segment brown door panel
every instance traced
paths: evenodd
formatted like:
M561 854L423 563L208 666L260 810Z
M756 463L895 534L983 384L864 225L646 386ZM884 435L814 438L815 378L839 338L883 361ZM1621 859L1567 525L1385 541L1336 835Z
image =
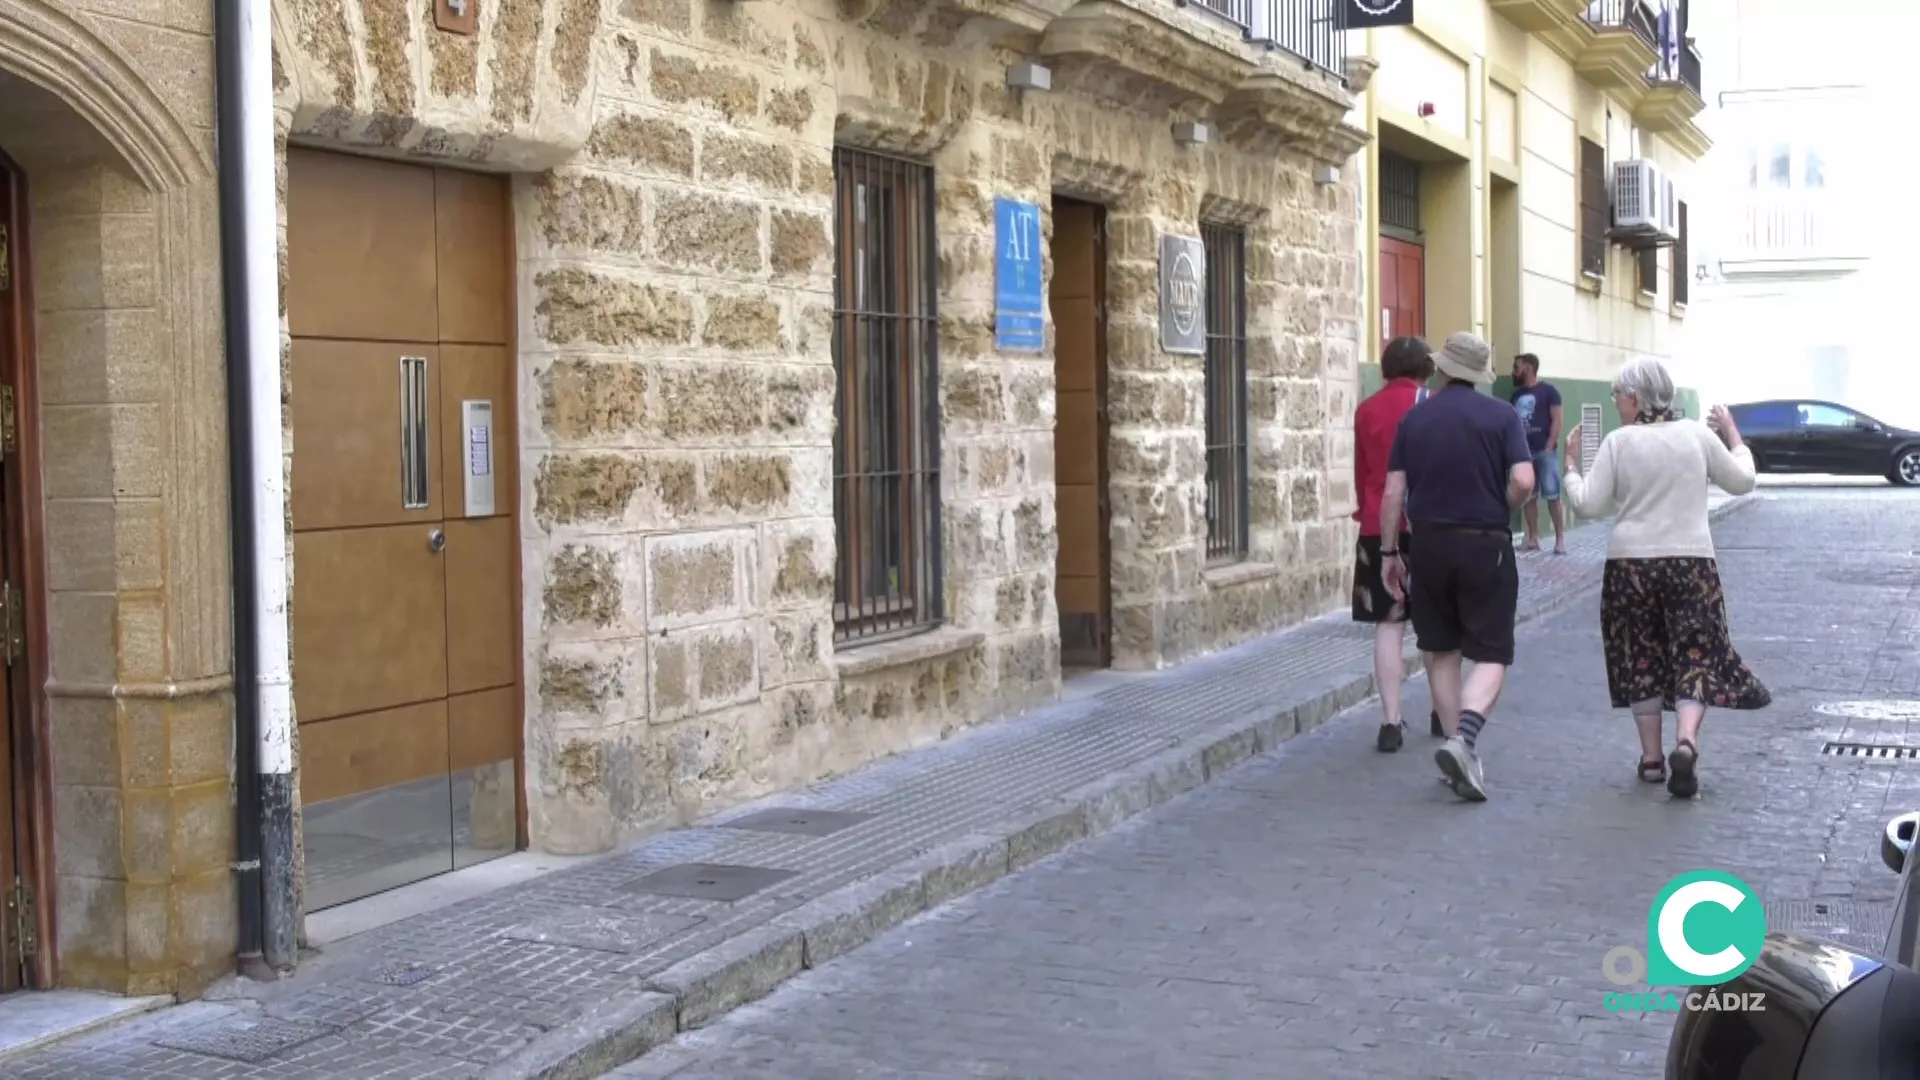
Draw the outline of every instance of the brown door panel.
M1062 614L1103 616L1102 590L1098 576L1079 577L1061 577L1056 584L1057 607Z
M1049 288L1050 299L1056 302L1064 298L1091 298L1095 295L1097 270L1095 263L1094 227L1097 210L1092 205L1055 203L1051 247L1053 274Z
M450 697L447 702L449 727L449 754L451 767L454 771L473 769L514 759L518 750L518 726L519 690L514 687L504 687Z
M1092 391L1066 392L1058 393L1056 407L1055 456L1056 483L1061 486L1090 485L1097 483L1099 469L1099 437L1096 395Z
M439 700L301 725L300 739L301 795L303 803L310 804L384 788L447 773L449 763L448 702Z
M292 650L296 661L296 707L302 723L440 698L447 695L446 593L442 552L433 550L431 535L441 527L436 523L296 534Z
M294 339L291 359L293 456L291 490L293 526L296 531L438 521L444 497L436 461L443 452L435 440L440 397L437 350L434 346ZM404 364L409 357L426 361L426 507L410 509L406 506L402 438Z
M517 649L515 607L518 597L518 580L514 570L514 519L507 517L447 521L445 525L446 636L448 693L457 693L510 685L515 681Z
M1062 486L1057 489L1057 530L1059 542L1058 572L1063 577L1098 576L1100 572L1101 546L1100 512L1097 486L1089 484L1080 486Z
M507 182L502 177L441 169L435 171L438 269L438 338L443 343L506 344L510 339L511 306L510 217Z
M466 444L463 403L468 400L486 400L492 404L491 454L492 458L493 514L513 515L517 508L517 433L513 429L513 384L511 359L503 346L442 345L439 355L440 379L438 449L443 497L444 517L450 520L467 516L465 481L470 449Z
M438 341L435 172L425 167L291 148L287 161L288 279L287 309L290 331L296 337L354 338L401 342Z
M1050 302L1056 328L1055 349L1055 366L1058 389L1062 391L1093 391L1097 382L1098 325L1094 300L1078 298L1057 298Z

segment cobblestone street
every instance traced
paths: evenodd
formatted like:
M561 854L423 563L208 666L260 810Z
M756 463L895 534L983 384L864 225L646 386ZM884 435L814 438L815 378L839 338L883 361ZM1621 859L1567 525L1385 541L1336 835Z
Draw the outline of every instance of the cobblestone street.
M1606 1013L1600 957L1613 944L1643 944L1645 911L1659 886L1678 872L1709 866L1737 872L1768 897L1772 922L1872 944L1881 934L1894 882L1874 854L1885 817L1920 805L1920 763L1862 764L1821 754L1826 741L1917 743L1911 722L1848 719L1844 702L1920 698L1920 501L1897 489L1772 492L1716 527L1737 645L1776 697L1765 713L1709 715L1702 745L1703 797L1685 804L1634 778L1637 745L1629 721L1607 710L1594 596L1524 629L1516 675L1483 741L1492 802L1462 805L1438 783L1423 730L1397 758L1375 753L1371 702L1114 831L911 922L613 1074L625 1078L806 1080L859 1076L1072 1078L1659 1077L1671 1018ZM1425 716L1424 686L1415 684L1407 714Z
M1493 802L1462 806L1435 780L1422 683L1409 687L1410 747L1396 758L1373 751L1374 707L1364 697L1371 641L1338 613L1166 672L1102 675L1047 707L650 840L632 849L337 941L279 985L229 981L200 1001L0 1062L6 1080L579 1076L685 1031L612 1076L800 1080L816 1077L1211 1078L1657 1076L1668 1021L1606 1014L1599 958L1614 944L1640 944L1647 903L1672 874L1704 865L1733 870L1763 890L1777 924L1875 938L1894 884L1874 852L1885 816L1920 804L1920 763L1872 763L1821 755L1824 742L1920 742L1905 720L1864 721L1847 701L1920 698L1918 504L1906 491L1837 488L1764 491L1716 525L1738 644L1777 698L1768 712L1710 717L1703 744L1703 799L1682 805L1635 779L1632 727L1605 707L1595 609L1606 529L1575 532L1569 557L1523 557L1520 667L1483 741Z

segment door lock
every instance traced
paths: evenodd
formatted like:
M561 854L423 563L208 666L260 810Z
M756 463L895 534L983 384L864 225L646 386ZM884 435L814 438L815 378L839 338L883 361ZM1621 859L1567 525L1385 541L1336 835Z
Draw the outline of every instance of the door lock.
M429 531L427 543L430 551L437 553L443 551L446 545L446 539L443 529L435 528Z

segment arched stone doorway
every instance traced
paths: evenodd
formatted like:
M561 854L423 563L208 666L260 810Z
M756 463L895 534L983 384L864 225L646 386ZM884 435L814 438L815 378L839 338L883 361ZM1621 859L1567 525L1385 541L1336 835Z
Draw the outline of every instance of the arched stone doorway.
M0 495L7 532L0 600L13 588L13 660L6 665L12 820L0 819L7 889L19 871L21 905L6 914L8 987L82 987L126 994L194 993L231 967L234 939L229 552L216 186L211 173L211 51L168 59L182 71L152 70L94 32L100 22L45 0L23 0L0 12L0 132L10 267L0 385L13 387L16 420L11 448L0 418ZM152 86L187 86L161 98Z

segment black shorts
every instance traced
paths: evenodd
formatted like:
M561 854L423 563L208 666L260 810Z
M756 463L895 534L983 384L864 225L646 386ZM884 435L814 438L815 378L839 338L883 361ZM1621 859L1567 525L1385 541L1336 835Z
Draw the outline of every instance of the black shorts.
M1512 664L1515 653L1515 622L1519 584L1511 533L1505 529L1415 528L1420 542L1410 560L1410 593L1412 621L1421 651L1429 653L1460 652L1466 659L1480 663Z
M1402 623L1408 620L1406 603L1395 600L1385 586L1381 536L1360 536L1357 541L1352 593L1352 620L1361 623ZM1411 536L1402 533L1399 549L1404 558L1411 549Z

